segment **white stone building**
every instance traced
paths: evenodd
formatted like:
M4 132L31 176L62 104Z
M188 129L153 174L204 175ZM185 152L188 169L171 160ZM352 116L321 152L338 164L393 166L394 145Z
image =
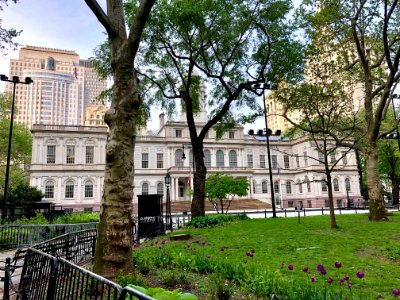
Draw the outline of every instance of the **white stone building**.
M86 208L99 209L104 177L105 147L107 136L107 127L97 127L43 125L34 125L32 129L33 139L32 162L30 169L30 183L45 192L46 199L64 207L79 210ZM137 135L135 149L135 163L134 196L133 201L137 203L137 194L165 194L164 176L169 172L172 179L170 190L171 201L191 200L190 192L193 182L192 157L190 146L189 131L182 115L179 121L165 121L163 113L160 117L160 127L157 135ZM327 207L327 188L323 181L323 166L318 160L318 153L312 143L304 137L289 141L271 140L272 171L275 184L275 195L277 207ZM204 142L204 158L209 174L219 171L248 178L251 187L246 198L255 199L271 203L268 162L265 140L244 134L243 126L236 126L219 140L215 140L215 131L211 129ZM356 205L361 204L363 200L360 194L359 179L356 163L356 158L354 152L349 152L344 160L338 163L337 170L333 175L335 206L347 207L347 198ZM204 112L195 118L200 126L206 116ZM181 160L184 152L187 159Z

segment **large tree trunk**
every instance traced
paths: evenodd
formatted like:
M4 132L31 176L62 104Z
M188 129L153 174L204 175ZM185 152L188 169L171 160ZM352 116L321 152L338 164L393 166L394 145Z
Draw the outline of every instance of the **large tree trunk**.
M109 278L113 278L121 271L125 273L133 271L133 266L131 256L131 250L133 242L133 182L135 131L135 123L140 101L138 93L137 77L134 72L132 59L125 55L126 51L119 51L119 56L113 61L114 75L113 100L111 107L106 113L105 120L109 127L108 141L106 147L106 162L103 194L101 208L100 222L98 229L94 267L95 272ZM113 44L113 48L123 49Z
M207 172L207 168L205 167L204 160L203 144L202 141L197 141L197 138L194 142L192 141L193 153L195 161L195 166L196 166L194 174L194 188L193 197L191 205L191 210L192 218L205 215L205 183Z
M369 200L369 210L370 214L369 216L370 220L375 221L386 220L386 215L381 183L379 175L378 166L378 161L377 148L376 143L369 143L366 150L365 157L366 161L367 177L367 181Z

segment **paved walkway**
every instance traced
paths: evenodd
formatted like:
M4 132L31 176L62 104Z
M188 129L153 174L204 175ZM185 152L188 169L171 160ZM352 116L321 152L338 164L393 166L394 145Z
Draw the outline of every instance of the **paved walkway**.
M16 249L12 249L12 250L1 251L0 254L0 277L3 278L4 278L4 270L6 258L9 257L12 259L15 253ZM21 274L22 268L18 268L14 273L13 276L13 283L15 284L17 283L16 280L19 280ZM4 281L0 281L0 299L4 298L3 297L3 295ZM21 263L20 261L19 266Z

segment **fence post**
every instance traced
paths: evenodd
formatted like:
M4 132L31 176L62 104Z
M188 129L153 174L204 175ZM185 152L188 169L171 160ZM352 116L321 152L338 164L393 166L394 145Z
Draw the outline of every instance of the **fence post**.
M21 286L20 290L21 296L21 300L26 300L30 299L29 294L29 287L28 289L29 283L29 277L28 275L24 275L21 280Z
M55 296L56 290L56 284L58 272L58 261L55 259L51 259L50 261L51 267L50 272L50 276L49 280L47 293L46 298L46 300L53 300Z
M267 218L267 213L266 208L264 212L265 218Z
M285 218L287 218L287 211L285 207L284 212Z
M9 300L10 278L10 270L11 258L9 257L6 258L4 273L4 287L3 296L3 300Z
M322 215L324 215L324 208L322 206L321 211L322 209Z
M303 209L303 214L305 218L306 215L306 211L305 206Z

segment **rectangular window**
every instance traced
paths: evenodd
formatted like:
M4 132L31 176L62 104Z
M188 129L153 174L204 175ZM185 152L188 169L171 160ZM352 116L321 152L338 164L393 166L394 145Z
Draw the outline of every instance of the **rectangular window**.
M285 169L289 169L290 168L290 164L289 155L284 155L284 167Z
M330 156L330 163L335 163L336 161L336 157L335 153L331 153Z
M292 202L294 201L288 201L288 207L291 208L292 208L294 203Z
M142 153L142 168L148 168L149 166L148 153Z
M312 208L312 201L311 200L307 200L308 208Z
M324 164L325 160L324 157L324 153L320 151L318 151L318 158L319 164Z
M260 168L266 168L265 159L265 155L260 155Z
M307 167L308 165L308 156L306 151L304 152L303 153L304 166Z
M86 151L85 158L86 164L93 164L94 162L94 146L86 146Z
M254 167L253 166L253 155L251 154L247 154L247 166L250 168Z
M56 153L56 146L54 145L48 145L47 148L47 163L49 164L53 164L55 163Z
M346 152L343 151L342 154L342 159L343 165L347 165L348 161L347 160Z
M163 168L163 153L157 153L157 168Z
M182 137L182 130L180 129L176 129L175 132L175 137L179 137L178 138Z
M93 185L91 184L86 184L85 187L85 198L92 198L93 196Z
M54 185L46 185L45 188L45 198L48 199L53 199L54 197Z
M300 166L299 159L299 155L297 154L295 155L296 159L296 165L298 169Z
M65 198L73 198L74 196L74 185L68 185L70 184L66 185L65 196Z
M278 168L277 155L273 155L271 156L272 164L272 169L276 169Z
M234 131L229 131L229 139L234 139Z
M67 164L74 164L75 162L75 146L67 146L67 150L66 161Z

